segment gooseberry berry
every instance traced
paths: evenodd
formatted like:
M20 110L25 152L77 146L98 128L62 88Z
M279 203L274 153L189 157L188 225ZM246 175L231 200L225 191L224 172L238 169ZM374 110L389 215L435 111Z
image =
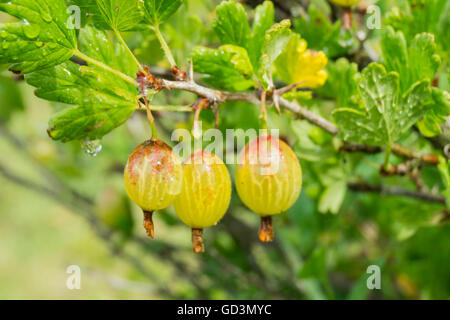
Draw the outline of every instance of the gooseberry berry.
M343 7L349 7L355 5L361 1L362 0L329 0L335 4L339 5Z
M193 251L197 253L205 251L202 239L202 233L203 229L214 225L224 216L230 202L231 192L231 180L227 168L221 159L210 153L203 151L198 151L193 154L185 162L183 166L183 185L180 193L174 202L174 208L179 218L187 225L192 228L192 245Z
M238 164L236 168L235 180L237 192L244 204L252 210L261 216L261 224L259 234L260 240L264 242L272 241L274 236L273 232L271 216L282 213L291 207L295 202L301 192L302 176L301 167L298 159L290 147L284 142L276 138L269 135L263 135L249 142L241 152L238 159Z
M164 209L170 205L181 190L182 178L182 164L178 157L167 144L158 139L152 139L144 142L134 149L128 159L124 172L124 180L126 191L131 200L141 207L144 213L144 227L151 238L154 238L154 229L152 217L153 211Z

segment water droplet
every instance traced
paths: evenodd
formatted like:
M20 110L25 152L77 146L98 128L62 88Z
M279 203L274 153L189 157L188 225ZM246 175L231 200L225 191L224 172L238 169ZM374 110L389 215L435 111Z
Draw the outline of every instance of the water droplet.
M52 18L50 14L47 12L43 12L45 11L41 10L41 16L44 21L48 23L52 22Z
M95 157L102 149L102 146L100 140L96 139L97 140L91 140L88 138L85 139L85 140L81 142L81 145L83 150L87 155Z
M25 24L24 26L23 24L23 32L26 37L30 39L33 39L37 37L40 33L40 29L39 25L29 25Z

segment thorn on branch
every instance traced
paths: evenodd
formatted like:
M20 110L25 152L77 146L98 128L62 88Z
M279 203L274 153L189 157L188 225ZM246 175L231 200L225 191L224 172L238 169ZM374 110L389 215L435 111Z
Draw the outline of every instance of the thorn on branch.
M278 94L280 96L296 88L301 84L307 81L305 80L292 84L286 86L276 90L276 94Z
M194 82L194 72L193 63L193 59L190 60L189 68L189 72L188 81L193 82Z

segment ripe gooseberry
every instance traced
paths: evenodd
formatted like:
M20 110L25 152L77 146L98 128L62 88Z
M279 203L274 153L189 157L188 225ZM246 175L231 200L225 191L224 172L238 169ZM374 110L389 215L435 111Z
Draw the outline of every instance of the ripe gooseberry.
M263 135L249 142L239 155L239 161L236 169L235 180L237 192L246 206L261 216L261 223L259 233L260 240L264 242L272 241L274 236L272 225L272 215L280 214L290 208L295 202L301 192L302 176L301 167L298 159L290 147L284 142L269 135Z
M179 218L187 225L192 228L192 247L194 252L198 253L204 251L202 236L203 229L215 225L224 215L230 202L231 194L231 180L227 168L221 159L210 153L203 151L198 151L193 154L185 162L183 169L183 185L180 193L174 203L174 208Z
M362 0L329 0L333 3L339 5L343 7L349 7L355 5L361 1Z
M124 172L124 180L126 191L131 200L141 207L144 213L144 226L149 237L154 238L154 229L152 217L153 211L163 209L169 206L174 200L181 190L182 178L182 167L181 162L178 157L167 144L158 139L152 139L144 142L134 149L128 159Z

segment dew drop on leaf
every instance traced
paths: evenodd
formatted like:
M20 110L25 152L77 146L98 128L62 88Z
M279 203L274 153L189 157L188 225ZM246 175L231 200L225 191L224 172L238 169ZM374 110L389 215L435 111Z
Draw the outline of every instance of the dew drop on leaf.
M23 32L26 37L30 39L33 39L39 36L40 32L40 28L39 25L29 25L27 24L23 26Z
M85 140L81 142L81 145L83 150L88 156L92 156L94 157L102 150L102 146L100 140L96 139L94 140L88 139L90 138L85 138Z

